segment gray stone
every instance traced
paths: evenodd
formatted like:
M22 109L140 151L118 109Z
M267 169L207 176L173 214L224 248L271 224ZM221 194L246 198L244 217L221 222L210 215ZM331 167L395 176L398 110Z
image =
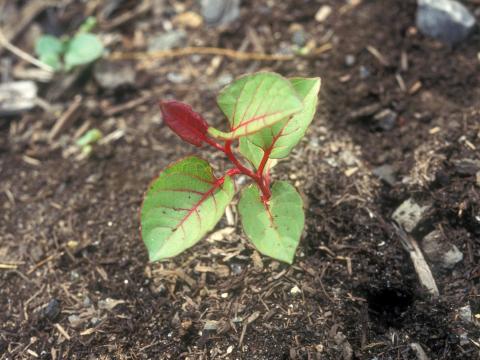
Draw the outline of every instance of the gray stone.
M430 36L447 44L453 45L462 41L467 37L474 27L475 23L475 17L462 4L457 1L451 0L418 0L418 5L416 17L416 24L419 30L425 35Z
M85 298L83 300L83 306L85 307L89 307L93 304L92 303L91 299L87 296L85 296Z
M457 160L453 160L452 163L454 164L456 172L462 175L475 175L479 170L480 172L480 160L464 158L464 159Z
M466 305L458 309L458 315L461 320L466 323L471 323L473 318L472 315L472 311L470 305Z
M33 81L17 81L15 82L8 82L0 84L0 115L13 115L32 109L36 104L37 93L38 89L36 85Z
M203 330L206 331L213 331L217 330L218 326L218 321L212 320L206 320Z
M422 248L426 256L431 262L436 263L445 268L449 269L454 267L458 262L462 261L463 257L463 253L453 244L452 244L445 239L440 231L434 230L425 236L422 241Z
M410 233L417 229L425 220L428 211L432 206L429 204L421 205L417 203L414 199L410 198L405 201L396 209L392 215L393 220L394 220L403 227L406 231Z
M233 274L238 275L243 271L243 267L242 264L238 263L231 263L230 266L230 268L233 273Z
M112 62L103 60L98 62L94 66L93 75L95 80L102 88L106 89L113 90L117 88L134 85L135 83L136 74L134 66L132 64L125 62Z
M227 85L233 81L233 77L231 74L225 73L219 76L216 81L216 85L219 87L223 87Z
M365 66L361 65L359 69L359 73L360 79L364 80L368 78L369 77L371 73L369 69Z
M53 321L57 318L61 311L60 304L60 302L56 299L52 299L52 301L51 299L45 308L44 307L43 314L44 316L51 321Z
M169 72L167 75L167 79L171 82L175 84L181 84L187 81L188 80L183 74L175 72Z
M306 40L307 37L303 29L299 29L299 30L294 31L292 35L292 42L299 47L303 47L306 43L307 39Z
M349 54L345 56L345 65L349 67L353 66L355 64L356 60L355 56L351 54Z
M387 164L374 168L372 171L373 174L386 183L391 186L393 186L396 182L395 172L396 172L395 168L391 165Z
M374 119L375 122L379 129L386 131L388 131L394 128L398 115L398 114L390 109L385 109L375 114Z
M239 17L240 13L240 0L201 0L201 13L204 18L206 23L210 25L225 25L235 20Z
M71 326L75 328L77 327L83 322L79 316L75 315L70 315L69 317L68 315L68 320Z
M172 31L151 36L149 42L148 47L148 51L167 50L184 45L187 39L187 33L183 30L173 30Z

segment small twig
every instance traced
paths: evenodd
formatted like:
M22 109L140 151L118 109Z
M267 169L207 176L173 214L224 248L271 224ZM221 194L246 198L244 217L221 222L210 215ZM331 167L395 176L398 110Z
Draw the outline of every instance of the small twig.
M8 42L11 43L15 41L16 39L27 27L35 18L39 14L47 8L51 6L55 6L55 1L38 0L36 1L26 2L26 4L23 8L21 14L19 15L20 21L15 21L14 26L8 26L8 28L13 28L5 36ZM0 42L0 56L3 51L2 45Z
M153 98L153 95L149 94L150 95L145 95L134 99L122 104L104 109L103 110L104 115L107 116L113 116L125 111L130 110L147 102Z
M57 323L54 325L62 336L67 340L71 340L71 338L64 328L61 325Z
M79 110L82 103L82 99L83 99L81 95L77 95L74 99L73 103L66 110L58 119L49 133L48 137L50 141L54 140L64 129L74 121L79 114Z
M389 63L383 55L374 47L369 45L369 46L366 47L367 51L378 60L381 65L388 67L389 65Z
M255 52L246 52L222 48L208 47L190 47L168 50L163 50L148 52L133 52L127 53L115 52L111 54L110 59L113 60L144 60L149 61L167 58L172 58L193 55L209 55L222 56L241 61L290 61L297 58L317 56L332 49L332 45L328 43L312 50L310 54L304 55L295 55L291 54L287 55L277 54L267 54Z
M108 31L120 26L130 21L136 17L140 16L144 14L149 11L152 6L152 1L148 0L144 0L143 2L139 4L136 8L131 11L128 11L120 15L112 20L108 23L101 25L101 29Z
M27 275L29 275L42 266L52 260L63 255L63 252L61 252L57 254L53 254L49 256L43 260L39 262L30 269L27 273Z
M0 263L0 269L17 269L18 267L18 265L14 264L8 264Z
M54 69L50 66L38 60L26 52L17 47L10 43L1 30L0 31L0 46L2 46L11 52L18 57L28 62L33 65L38 67L46 71L53 73Z

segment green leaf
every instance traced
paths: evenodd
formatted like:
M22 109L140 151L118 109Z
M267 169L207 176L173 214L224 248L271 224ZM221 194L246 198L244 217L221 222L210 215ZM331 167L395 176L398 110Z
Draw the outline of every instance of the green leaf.
M78 33L87 33L92 31L97 24L97 21L95 17L91 16L90 16L85 19L85 20L81 25L78 30Z
M41 55L39 58L41 62L50 66L55 70L60 70L62 66L61 62L60 57L58 54L52 53L48 53Z
M35 52L39 57L40 61L50 66L56 70L61 69L61 65L60 56L63 52L64 48L63 44L61 40L54 36L48 35L43 35L36 41L35 48Z
M249 141L246 137L243 137L239 139L239 150L242 155L257 169L262 159L264 152L261 148L255 145Z
M73 37L71 41L68 43L67 48L65 55L65 66L67 71L71 69L76 66L86 64L91 62L101 57L104 50L103 46L97 36L89 33L79 33Z
M278 260L291 264L293 260L300 238L304 225L304 216L302 199L293 186L287 182L281 181L273 183L271 199L266 203L263 202L259 188L255 185L251 185L243 191L238 205L244 230L259 252Z
M142 237L149 254L150 261L155 261L175 256L197 243L207 232L211 231L220 219L234 195L234 185L232 179L227 175L223 181L216 178L210 165L205 161L195 156L191 156L174 163L164 170L151 184L145 195L141 212Z
M246 137L239 138L239 150L242 155L250 162L255 169L258 169L264 154L264 151L259 147L250 142ZM276 165L277 161L276 159L268 159L265 167L265 171L266 171L272 168Z
M80 147L82 147L93 144L100 140L103 136L102 132L99 129L95 128L88 131L76 141L76 145Z
M228 86L221 92L217 98L217 102L220 108L227 117L230 124L230 132L226 133L209 127L209 133L216 138L225 140L234 139L254 133L272 125L302 110L303 105L290 82L286 79L275 73L263 72L252 74L241 77Z
M63 51L63 44L61 40L54 36L50 35L42 35L37 39L35 46L35 53L40 57L41 57L47 54L53 54L60 55Z
M252 135L248 136L248 140L270 154L269 157L278 159L287 157L293 148L303 137L314 116L318 101L318 93L320 88L321 82L320 78L294 78L290 80L294 88L302 100L303 104L303 109L291 117L281 121Z

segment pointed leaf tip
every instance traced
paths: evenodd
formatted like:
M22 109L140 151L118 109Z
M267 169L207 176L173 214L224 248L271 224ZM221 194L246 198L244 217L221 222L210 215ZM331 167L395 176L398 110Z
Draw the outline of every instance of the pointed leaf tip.
M185 141L195 146L200 147L204 141L207 133L208 125L201 115L197 113L187 104L174 100L168 101L160 101L160 107L163 118L168 127Z

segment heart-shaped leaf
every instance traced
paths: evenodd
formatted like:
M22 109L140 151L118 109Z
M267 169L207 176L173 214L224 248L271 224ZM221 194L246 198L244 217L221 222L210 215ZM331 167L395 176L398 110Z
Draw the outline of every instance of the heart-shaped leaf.
M262 150L268 153L269 157L277 159L287 157L293 148L303 137L314 116L318 101L318 93L320 88L321 82L320 78L294 78L290 80L295 90L303 101L303 109L291 117L281 121L268 128L263 129L247 137L248 141L256 145Z
M150 260L155 261L175 256L197 243L207 232L211 231L220 219L234 195L234 185L232 180L228 175L223 179L218 179L214 176L211 166L205 161L192 155L167 167L151 184L145 195L141 212L142 237L148 251Z
M243 190L238 206L241 217L244 231L260 253L291 264L293 260L300 238L304 225L304 216L302 199L294 187L287 182L280 181L274 183L272 187L272 195L267 203L262 200L260 191L256 185L252 185Z
M214 137L225 140L229 140L252 134L266 127L268 127L302 110L303 105L292 85L288 80L275 73L263 72L253 74L244 76L238 79L223 90L217 98L217 103L228 119L230 124L230 132L226 133L209 127L209 133Z
M53 69L58 70L61 68L61 64L60 57L64 49L62 41L56 37L51 35L43 35L36 41L35 46L35 51L38 56L43 63L50 65Z
M68 42L66 51L64 59L65 63L65 67L67 71L71 69L76 66L80 65L87 64L101 57L103 53L104 49L103 45L96 35L88 33L78 33Z
M166 124L178 135L185 141L198 147L200 147L205 139L208 127L208 125L201 115L192 110L191 106L178 101L172 100L170 101L164 101L160 102L160 106L163 118Z

